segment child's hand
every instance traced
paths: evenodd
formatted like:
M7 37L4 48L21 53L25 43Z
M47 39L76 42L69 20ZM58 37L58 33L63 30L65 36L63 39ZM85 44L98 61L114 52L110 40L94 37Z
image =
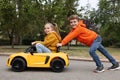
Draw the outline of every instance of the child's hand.
M31 45L35 45L36 43L37 42L32 42Z
M61 43L57 43L57 47L59 47L63 45Z

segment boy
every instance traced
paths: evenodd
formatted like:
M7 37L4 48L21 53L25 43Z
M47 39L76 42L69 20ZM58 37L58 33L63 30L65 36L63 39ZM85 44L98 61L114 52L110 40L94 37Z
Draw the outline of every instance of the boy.
M89 52L89 53L93 59L96 64L97 68L93 71L96 72L102 72L104 71L104 67L95 51L97 50L101 52L112 64L112 66L107 69L109 70L113 70L120 69L119 64L105 49L102 45L101 42L102 42L102 38L99 36L101 35L99 35L93 31L86 28L86 26L83 22L83 20L79 20L79 17L76 15L71 15L69 18L70 25L72 29L68 35L60 42L62 43L58 43L57 46L62 46L66 44L70 41L75 38L80 42L85 44L86 45L90 47Z

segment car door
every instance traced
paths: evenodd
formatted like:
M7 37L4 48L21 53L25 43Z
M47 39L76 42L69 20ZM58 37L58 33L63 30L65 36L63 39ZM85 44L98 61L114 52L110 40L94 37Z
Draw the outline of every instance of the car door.
M47 55L43 53L34 53L32 56L31 53L28 57L28 65L32 67L40 67L41 65L41 68L44 64L45 66L46 57Z

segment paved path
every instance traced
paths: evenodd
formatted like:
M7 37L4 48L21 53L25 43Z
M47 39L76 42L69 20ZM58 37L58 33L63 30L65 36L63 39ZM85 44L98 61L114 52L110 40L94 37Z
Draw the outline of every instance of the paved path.
M105 72L101 73L94 73L93 70L94 69L97 67L95 65L94 62L84 61L80 61L70 60L70 65L67 67L66 67L64 71L60 73L56 73L49 71L51 70L45 69L29 69L25 71L21 72L14 72L9 69L5 64L6 64L6 59L7 61L8 56L0 56L0 80L120 80L120 75L119 77L120 71L120 70L115 71L111 71L107 70L106 69L110 66L112 65L109 63L103 62L104 68L105 66Z

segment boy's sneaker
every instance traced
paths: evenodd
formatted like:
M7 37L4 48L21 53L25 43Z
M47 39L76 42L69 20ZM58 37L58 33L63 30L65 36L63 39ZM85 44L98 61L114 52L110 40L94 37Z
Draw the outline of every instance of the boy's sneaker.
M107 69L109 70L116 70L120 69L119 63L115 64L112 65L112 66Z
M99 67L99 66L93 71L96 73L104 72L105 71L103 65Z

